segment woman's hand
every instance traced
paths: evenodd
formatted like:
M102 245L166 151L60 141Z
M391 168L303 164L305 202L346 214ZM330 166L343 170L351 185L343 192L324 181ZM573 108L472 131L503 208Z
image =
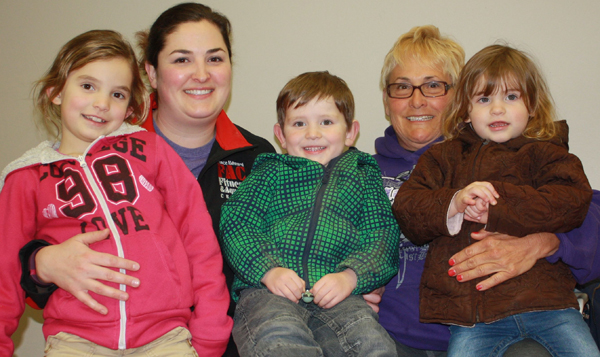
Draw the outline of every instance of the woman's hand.
M366 303L377 313L379 312L379 303L381 302L382 296L385 290L384 286L380 287L367 294L363 294L363 297Z
M476 286L480 292L488 289L512 278L518 276L531 269L538 259L542 259L556 252L560 242L554 233L536 233L520 238L498 233L493 233L482 230L471 234L472 238L480 241L473 244L454 255L449 261L451 267L448 272L450 276L456 276L458 281L463 282L489 275L493 275Z
M97 280L103 280L132 287L138 287L140 283L139 279L126 275L114 270L115 268L136 271L140 268L138 263L109 254L96 252L88 247L89 245L107 238L109 234L109 229L101 231L96 231L77 235L60 244L44 247L35 255L37 277L42 281L54 283L74 296L90 308L104 315L108 312L106 307L91 297L88 291L101 295L120 300L127 300L129 296L126 292L108 286Z

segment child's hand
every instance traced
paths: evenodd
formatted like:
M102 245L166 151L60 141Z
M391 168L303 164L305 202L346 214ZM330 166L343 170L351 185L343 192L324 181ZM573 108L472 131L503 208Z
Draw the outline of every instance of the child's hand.
M311 290L314 296L314 303L323 308L330 308L336 305L350 295L352 291L356 288L357 282L357 277L355 272L349 268L344 271L339 273L333 273L323 276L320 280L316 282Z
M478 197L475 201L475 205L469 205L465 210L465 214L464 219L470 221L484 224L488 224L487 223L489 204L480 198Z
M480 198L485 202L494 205L498 202L496 200L499 196L492 184L488 182L473 182L458 192L453 198L449 209L448 218L451 218L458 213L465 212L466 208L471 205L471 206L476 204L476 198Z
M261 281L268 289L273 294L284 297L297 304L301 296L301 295L305 288L305 282L293 270L281 267L277 267L269 270L263 277Z

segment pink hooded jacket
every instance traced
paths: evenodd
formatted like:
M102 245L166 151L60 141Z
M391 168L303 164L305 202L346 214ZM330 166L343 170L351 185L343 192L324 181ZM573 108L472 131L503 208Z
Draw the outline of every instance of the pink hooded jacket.
M222 258L200 187L179 156L157 135L124 123L117 131L92 143L80 158L61 155L50 142L44 142L8 166L0 175L0 237L2 258L0 262L0 356L12 355L14 347L10 337L16 329L25 306L24 293L19 284L21 267L17 257L20 248L32 239L43 239L53 244L60 243L80 233L110 228L109 239L93 244L91 249L124 257L141 263L138 272L124 272L141 279L140 288L127 288L130 300L122 302L91 293L92 297L109 309L106 316L97 313L60 288L51 297L45 309L43 330L46 337L61 332L71 333L111 349L135 348L151 342L180 325L191 330L193 347L201 356L214 356L223 354L229 338L233 320L225 314L230 300L222 271Z

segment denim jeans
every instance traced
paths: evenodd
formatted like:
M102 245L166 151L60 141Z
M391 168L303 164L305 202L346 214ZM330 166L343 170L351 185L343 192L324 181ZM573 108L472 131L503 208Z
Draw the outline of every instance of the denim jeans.
M504 357L551 357L550 353L539 343L529 338L526 338L509 346L503 356ZM395 340L397 349L398 357L447 357L447 351L417 349L403 344Z
M525 338L533 339L545 347L552 356L566 356L581 357L600 356L600 353L579 311L572 309L531 312L514 315L489 324L480 323L471 328L467 327L455 326L450 327L451 334L448 357L459 356L501 356L510 345Z
M257 289L251 288L243 290L235 310L233 336L241 356L396 356L396 348L394 342L385 330L378 322L378 315L367 305L362 296L352 295L330 309L323 309L312 303L305 303L301 301L297 304L285 298L272 294L266 289Z

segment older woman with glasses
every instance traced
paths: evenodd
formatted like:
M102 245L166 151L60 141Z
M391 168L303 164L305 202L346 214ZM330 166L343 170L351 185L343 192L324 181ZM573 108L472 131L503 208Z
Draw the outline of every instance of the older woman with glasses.
M432 145L441 140L442 114L451 98L452 88L464 63L464 51L455 41L441 35L435 26L422 26L414 28L400 37L385 58L381 79L384 109L391 125L375 143L377 153L375 157L381 167L384 185L392 202L399 187L410 175L420 156ZM477 232L472 235L476 243L451 258L448 268L449 279L453 278L463 282L487 276L480 284L483 291L523 273L531 268L538 259L545 258L555 263L560 258L572 267L572 271L579 282L585 282L600 275L600 264L596 262L595 250L600 224L600 193L596 192L584 226L567 234L542 233L519 238L495 233ZM397 342L399 356L445 356L450 334L446 325L419 323L419 286L428 246L415 246L403 236L399 253L400 267L398 274L387 284L379 305L380 322ZM505 355L550 355L541 345L528 339L524 332L524 341L513 345ZM575 240L583 247L587 240L593 249L587 253L569 249ZM376 293L364 297L374 305L379 299Z

